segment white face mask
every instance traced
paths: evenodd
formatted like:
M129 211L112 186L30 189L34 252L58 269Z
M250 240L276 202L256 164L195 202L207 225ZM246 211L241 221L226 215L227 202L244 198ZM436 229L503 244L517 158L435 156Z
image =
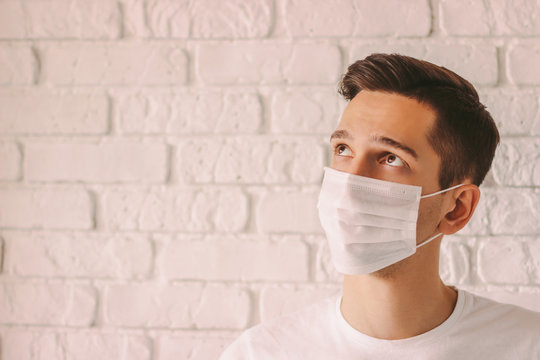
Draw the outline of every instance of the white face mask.
M367 274L384 268L414 254L417 248L426 244L443 233L436 234L416 246L416 227L420 199L440 194L464 185L460 184L432 194L421 196L421 186L408 185L355 175L325 167L325 173L319 198L318 207L320 220L327 237L333 262L338 271L345 274Z

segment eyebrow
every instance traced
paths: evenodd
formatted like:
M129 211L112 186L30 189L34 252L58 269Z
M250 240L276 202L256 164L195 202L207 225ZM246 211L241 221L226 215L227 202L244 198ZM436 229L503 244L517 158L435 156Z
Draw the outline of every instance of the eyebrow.
M370 138L371 141L376 142L383 143L395 148L399 149L407 153L411 156L416 160L418 160L418 156L415 150L408 146L399 142L398 141L388 137L380 135L372 135Z
M382 143L390 146L394 148L399 149L405 152L411 156L416 160L418 160L418 155L416 151L410 147L394 139L382 135L376 134L370 135L370 141L373 142ZM330 141L337 139L352 139L351 134L346 130L337 130L333 132L330 138Z
M334 139L351 139L352 137L347 130L337 130L333 132L330 138L330 142L331 141Z

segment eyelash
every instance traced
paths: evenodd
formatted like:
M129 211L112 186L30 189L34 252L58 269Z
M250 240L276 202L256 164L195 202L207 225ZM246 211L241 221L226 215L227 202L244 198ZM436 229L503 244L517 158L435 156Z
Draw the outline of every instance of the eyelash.
M336 144L336 145L334 148L334 155L338 155L339 157L339 153L338 153L341 149L348 148L348 146L344 144ZM402 158L395 154L390 152L384 152L383 155L383 157L387 157L388 155L392 155L396 157L402 161L405 166L403 167L408 168L409 168L408 164Z
M340 148L344 148L348 147L344 144L337 144L334 148L334 153L337 154L339 152Z

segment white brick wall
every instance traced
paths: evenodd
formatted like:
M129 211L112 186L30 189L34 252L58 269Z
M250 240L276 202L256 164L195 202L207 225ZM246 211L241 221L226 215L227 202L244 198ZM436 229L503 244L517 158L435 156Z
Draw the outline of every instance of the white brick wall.
M464 231L443 241L440 270L445 281L480 294L540 311L540 20L537 1L399 0L98 0L2 0L0 6L0 358L6 360L124 359L128 360L213 359L245 328L339 291L341 276L333 269L314 207L323 166L328 163L327 141L346 103L336 93L336 85L349 63L376 51L399 52L436 62L454 70L473 81L500 128L502 140L474 217Z

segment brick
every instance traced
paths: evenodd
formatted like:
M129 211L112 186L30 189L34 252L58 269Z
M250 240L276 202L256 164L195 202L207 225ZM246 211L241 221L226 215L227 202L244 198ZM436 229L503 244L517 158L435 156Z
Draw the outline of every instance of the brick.
M111 229L134 230L169 230L191 232L235 232L240 231L245 227L248 217L248 198L241 190L233 188L214 189L186 188L166 188L161 187L147 191L139 189L130 190L112 189L104 192L103 197L105 226Z
M2 141L0 144L0 164L2 164L0 167L0 180L16 180L20 178L21 174L21 152L18 145L14 142Z
M97 302L96 294L92 286L54 283L9 282L5 281L0 284L0 320L0 324L41 325L49 325L83 327L89 326L94 322Z
M124 37L147 38L182 38L187 39L190 35L190 28L192 25L192 16L190 10L190 2L186 0L120 0L122 7L124 16L123 21Z
M526 245L527 253L530 257L531 267L532 267L533 281L536 285L540 284L540 240L537 235L536 238L526 240L524 245Z
M43 59L43 75L46 82L63 85L79 84L90 85L112 85L133 84L156 85L176 85L185 84L187 80L187 55L177 44L157 43L134 43L130 42L116 43L67 43L44 45L42 49Z
M413 0L406 3L398 0L387 0L375 2L368 0L352 0L356 9L356 22L353 34L356 36L394 36L398 37L409 36L428 36L431 30L431 13L429 1L423 0Z
M428 41L417 42L407 41L400 42L389 42L367 43L353 46L351 50L350 63L359 60L373 53L379 52L388 53L398 53L414 57L432 62L437 65L446 67L473 83L480 85L495 85L498 78L498 64L496 47L485 43L466 44L452 43L448 43L444 44L440 42Z
M480 278L486 283L501 284L513 284L511 285L526 284L530 281L526 266L523 265L527 263L528 258L525 251L524 243L531 240L526 238L506 237L496 237L480 242L478 249L478 273Z
M295 37L317 36L332 37L340 37L351 36L354 32L356 12L352 0L322 1L296 0L298 1L285 1L285 18L287 33ZM305 11L310 8L317 9L317 11Z
M64 343L59 344L62 348L67 349L69 354L75 359L86 359L90 358L108 360L115 360L119 359L130 360L152 360L152 342L148 338L141 336L110 334L104 332L91 334L87 333L65 334Z
M343 281L343 274L338 273L332 261L330 250L326 236L315 235L307 237L307 240L311 245L314 250L312 263L314 268L313 270L315 281L319 282L340 283Z
M71 359L80 360L91 358L106 360L151 360L151 343L148 338L140 336L126 335L104 332L100 333L94 332L87 332L73 333L27 330L17 330L8 330L2 336L2 359L33 360L40 359L57 359L59 354L63 354Z
M230 0L226 2L219 0L198 0L193 2L190 15L192 20L191 29L191 38L217 38L222 39L227 38L231 39L248 38L260 38L268 35L272 25L273 5L273 0L256 0L247 2L242 0Z
M153 4L156 2L145 0L119 0L118 4L121 8L122 14L122 33L124 38L146 38L150 36L149 28L148 24L149 20L146 10L146 4ZM171 26L178 26L178 24L182 24L181 26L188 24L182 20L188 18L187 12L183 12L176 14L177 18L175 18ZM161 4L165 3L163 0L156 3ZM179 2L179 1L172 3L175 4Z
M446 34L457 36L477 35L479 36L491 34L491 28L493 25L490 21L489 16L488 5L484 2L465 0L442 0L439 4L439 11L442 31ZM492 0L491 5L495 4Z
M265 137L237 137L219 138L213 137L211 138L199 138L180 144L177 155L177 170L179 177L185 181L201 183L209 182L224 183L319 183L321 177L325 159L324 147L317 141L309 139Z
M45 181L54 182L59 181L108 182L136 182L141 183L164 182L167 176L168 168L167 148L165 144L153 142L137 142L129 140L120 140L112 142L91 143L67 142L41 142L35 141L25 143L24 171L26 179L30 181Z
M163 336L156 341L156 351L159 355L158 360L184 360L207 359L218 359L220 355L225 349L236 337L230 336L217 335L206 333L202 333L188 332L190 333L167 336Z
M35 82L37 71L37 61L30 47L25 45L10 45L0 44L0 84L24 84L32 84Z
M540 232L540 224L538 221L540 214L538 205L540 202L540 192L537 190L522 188L509 188L507 189L501 189L491 193L491 203L488 207L488 216L490 227L490 232L493 234L534 235Z
M167 239L159 262L164 274L167 278L185 280L194 279L213 280L254 281L260 280L271 281L308 281L309 271L309 248L297 237L293 236L269 239L265 237L241 236L179 236L173 239ZM276 266L279 262L280 266Z
M52 277L131 278L146 278L153 269L153 252L151 243L146 237L139 235L117 234L93 234L77 233L71 234L52 232L3 232L6 250L6 255L4 259L4 272L19 276L46 277Z
M10 330L5 330L0 334L2 342L1 343L0 355L2 359L33 360L55 359L57 355L57 334L51 332L20 330L8 329Z
M211 91L196 93L166 89L162 90L155 90L119 90L114 92L114 117L120 131L127 133L160 134L164 133L171 134L229 133L254 133L260 129L262 122L262 106L256 93L219 92Z
M464 283L470 278L471 266L470 262L471 256L471 250L466 243L466 239L450 235L452 236L444 236L444 237L441 243L439 271L441 278L446 283L455 285Z
M92 1L77 0L68 2L48 1L33 1L29 2L11 1L4 1L0 3L0 14L6 13L5 19L0 18L0 38L35 38L39 39L54 38L64 39L69 38L85 39L116 38L120 35L120 14L118 5L114 2L104 0ZM44 12L48 16L43 16Z
M26 18L24 8L24 3L20 1L5 1L0 2L0 38L5 39L16 38L21 39L26 36Z
M281 84L287 82L295 84L333 84L337 82L341 65L341 56L339 50L336 46L324 44L302 43L294 45L279 43L254 43L250 42L239 44L200 44L198 51L196 68L198 77L205 83L214 84Z
M2 259L2 263L0 265L0 273L4 272L4 268L5 250L5 243L4 239L0 236L0 259ZM1 341L0 343L1 345Z
M111 285L106 287L104 305L106 322L116 326L129 327L206 328L241 328L245 327L251 309L249 295L245 290L228 287L224 285L211 285L203 286L198 283L187 283L178 285L164 286L153 284L139 284Z
M318 233L322 232L317 212L316 205L318 196L318 192L314 191L306 191L300 192L293 189L284 189L275 191L268 191L261 196L255 210L256 222L258 230L264 233L281 233L285 232L298 233Z
M39 89L25 88L27 89L0 89L0 132L4 134L103 134L108 131L108 117L109 109L108 100L105 94L99 91L61 90Z
M267 36L272 26L273 0L258 0L247 2L239 0L233 0L225 2L216 0L178 1L169 0L129 1L122 1L124 6L125 22L124 26L128 36L160 38L170 38L223 39L261 38Z
M287 313L299 310L329 297L340 295L340 286L336 285L332 285L323 287L319 284L317 287L309 286L297 286L283 285L281 286L268 286L261 291L261 302L260 307L261 319L263 322Z
M532 36L540 34L540 20L537 15L538 3L534 0L525 0L517 2L509 0L481 2L462 0L445 0L440 3L441 22L445 33L452 35L502 35L525 36ZM466 7L467 11L463 11Z
M299 139L292 142L273 143L268 160L268 170L266 180L275 183L281 182L294 183L320 183L322 176L322 169L325 164L325 149L319 142L308 139ZM221 173L227 173L226 168L222 168Z
M93 226L93 216L94 210L92 202L89 195L86 191L77 189L43 189L21 188L2 188L0 191L0 226L10 228L23 228L74 229L91 229Z
M146 283L142 284L134 284L110 285L104 289L104 305L105 322L114 326L129 327L163 327L186 328L194 325L192 315L200 299L203 287L199 284L190 284L170 286Z
M507 71L508 77L511 83L521 85L536 85L540 84L540 71L537 66L540 61L540 47L537 43L526 44L516 44L509 47L506 57L507 65Z
M175 155L174 171L179 181L185 183L203 183L207 184L214 183L218 177L224 179L223 174L217 174L218 159L223 158L229 158L234 155L230 151L224 154L220 153L232 145L225 146L225 139L203 138L199 138L178 143ZM255 155L248 153L244 158L236 159L235 165L231 159L229 167L237 165L229 171L229 181L239 183L246 183L254 177L254 171L260 176L265 170L265 163L262 161L252 162L248 164L249 168L247 178L241 177L246 175L240 167L250 160L247 158L259 155L259 159L264 159L260 153L261 149L267 150L268 145L261 144L257 146L258 151L254 151ZM220 169L225 166L219 165Z
M271 132L278 133L330 134L338 124L341 113L337 91L330 91L318 90L304 91L297 89L278 92L271 95L270 99L271 123Z
M497 183L502 185L519 186L540 186L540 167L537 163L537 159L540 148L540 138L515 138L507 139L503 138L497 150L492 169L493 175Z
M316 1L302 0L286 1L286 14L287 32L291 35L297 37L313 36L322 37L334 36L339 37L353 36L357 37L386 36L425 36L429 34L431 27L431 13L428 1L422 0L416 0L405 3L398 0L387 0L375 2L367 0L342 0L329 2L321 0ZM305 11L313 7L318 11Z
M501 135L536 135L540 134L540 124L539 101L538 96L535 92L518 90L508 91L494 90L496 91L480 92L480 96L482 101L492 116L496 124Z
M329 84L334 85L339 80L341 65L341 52L336 46L324 44L304 43L294 45L290 60L284 69L284 74L287 81L294 84L311 83Z
M144 3L143 8L144 15L147 20L145 25L148 27L147 31L153 37L165 38L169 37L174 38L188 38L190 33L190 28L192 24L190 10L189 1L185 0L177 1L164 1L155 0Z
M199 305L194 314L195 324L197 328L206 329L232 329L237 330L246 328L249 321L253 306L250 293L246 289L225 284L208 285L204 288Z

